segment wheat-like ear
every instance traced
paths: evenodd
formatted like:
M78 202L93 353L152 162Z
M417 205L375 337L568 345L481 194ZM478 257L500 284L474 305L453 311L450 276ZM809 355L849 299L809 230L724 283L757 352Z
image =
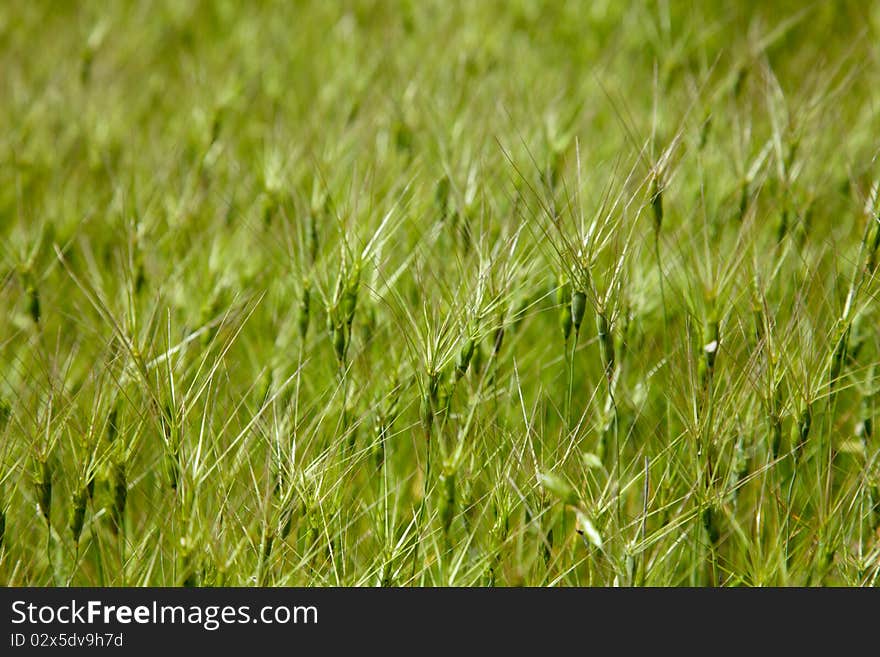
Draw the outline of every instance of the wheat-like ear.
M36 470L34 476L34 480L37 496L37 502L39 510L48 526L51 527L51 509L53 493L53 467L49 456L45 454L37 455L36 464Z
M85 521L87 502L89 498L87 485L83 484L76 489L72 494L68 526L74 542L78 545Z
M124 519L128 496L128 491L127 456L124 454L119 454L110 462L110 485L112 496L112 501L110 513L114 529L120 536L124 536L125 530Z

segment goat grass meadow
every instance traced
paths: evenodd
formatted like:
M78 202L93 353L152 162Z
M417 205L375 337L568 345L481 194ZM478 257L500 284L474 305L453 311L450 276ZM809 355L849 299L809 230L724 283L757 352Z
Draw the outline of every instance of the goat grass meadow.
M880 438L874 430L880 395L880 94L880 5L857 2L535 2L7 2L0 7L0 577L5 585L146 586L874 586L880 581Z

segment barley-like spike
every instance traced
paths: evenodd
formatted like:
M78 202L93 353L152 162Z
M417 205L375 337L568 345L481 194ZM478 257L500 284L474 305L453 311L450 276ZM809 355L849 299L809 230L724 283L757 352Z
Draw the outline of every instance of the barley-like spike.
M341 306L342 316L348 328L352 325L357 305L361 271L360 265L357 261L349 274L341 298Z
M719 328L719 323L717 319L711 319L708 324L707 334L709 339L704 347L704 351L708 367L710 374L714 372L715 363L717 355L717 349L720 335Z
M89 500L94 499L95 485L96 476L94 468L89 468L89 469L86 475L86 490Z
M615 354L614 350L613 337L610 332L610 326L606 314L600 311L597 315L597 334L601 355L606 377L610 381L613 375L615 367Z
M786 204L780 212L779 220L777 228L776 240L777 244L782 242L787 234L789 229L789 210Z
M118 403L109 411L107 426L107 441L112 444L115 440L118 434Z
M626 311L622 313L620 325L614 340L614 348L615 358L619 368L626 359L628 351L630 339L630 333L632 326L633 314L631 308L627 307Z
M146 282L146 273L141 250L138 249L135 256L135 266L134 289L135 296L139 296L143 289Z
M873 436L873 409L874 403L872 394L867 394L862 397L860 405L860 413L862 418L860 423L862 440L866 448Z
M842 369L846 356L851 323L847 323L839 322L831 358L829 370L829 391L833 393L837 381L841 374Z
M701 512L702 523L711 544L716 547L719 543L721 534L720 525L720 519L716 510L712 505L707 505Z
M431 429L434 425L434 409L431 403L431 398L427 395L422 396L422 403L420 409L420 413L422 417L422 426L425 431L425 436L430 440L431 434Z
M552 527L547 530L546 538L543 544L543 550L542 554L545 566L549 563L552 556L553 543L554 543L553 529Z
M123 520L127 500L128 486L127 481L126 462L122 459L118 459L112 464L111 473L111 484L113 499L111 514L115 530L119 533L124 529Z
M263 560L267 561L271 555L273 545L274 541L274 537L272 533L267 533L263 543L262 556Z
M756 343L760 344L764 338L765 332L764 309L756 278L751 285L751 293L752 311L755 335Z
M316 262L319 245L317 226L317 222L315 216L315 211L312 211L306 214L307 246L307 251L310 263Z
M29 284L26 289L26 293L28 309L29 314L34 324L39 324L41 317L41 305L39 292L34 284Z
M333 327L332 338L335 356L340 367L344 366L345 360L345 356L347 348L347 337L345 327L342 325L336 325Z
M439 218L440 222L445 221L448 215L450 187L450 181L447 175L443 175L437 182L434 195L435 201L439 211Z
M455 372L456 380L460 379L466 374L475 350L475 342L473 338L469 336L463 340L459 353Z
M539 473L538 479L541 487L565 505L576 505L580 503L580 497L572 485L563 477L552 472Z
M701 389L705 392L709 390L714 376L717 353L720 341L720 330L718 321L712 314L707 321L704 333L704 342L699 367L699 372Z
M441 377L441 373L437 371L431 371L428 376L429 380L428 391L429 397L434 404L438 401L439 387Z
M0 431L5 427L12 415L12 408L10 402L4 397L0 396Z
M651 204L653 213L654 225L654 229L656 233L660 232L662 225L664 216L663 201L663 191L659 182L659 176L655 174L652 178L651 197Z
M84 524L86 511L86 506L89 495L88 494L87 486L84 485L74 492L70 512L69 526L73 539L74 543L78 543L81 535Z
M749 203L750 185L748 181L744 181L741 185L739 206L738 213L738 217L741 222L744 219L749 207Z
M571 282L561 280L556 287L556 298L559 309L560 325L562 329L564 340L567 342L573 326L572 309L572 299Z
M791 438L792 448L794 452L795 458L799 458L809 437L812 423L812 412L811 405L807 403L801 413L796 423L792 425Z
M298 319L298 330L301 341L305 340L308 330L310 320L311 298L311 280L307 277L303 279L303 287Z
M385 461L386 455L386 446L385 442L389 432L390 422L384 416L380 416L376 419L374 429L376 436L373 449L374 465L377 470L381 469Z
M38 460L35 481L37 492L37 497L39 508L48 526L51 526L50 513L52 497L52 471L47 457L43 456Z
M281 519L281 528L278 534L283 541L289 536L293 525L293 503L287 504L282 512Z
M471 361L471 371L477 375L481 375L485 356L482 344L477 342Z
M780 412L782 405L782 382L780 378L773 386L773 393L770 404L771 408L769 413L770 427L770 450L773 460L777 459L779 455L782 439L782 418Z
M498 325L493 334L493 356L497 357L501 349L505 334L504 316L500 315Z
M735 78L733 88L733 94L735 99L738 99L742 93L747 79L749 70L745 64L738 67Z
M439 372L430 372L428 375L428 386L422 398L420 410L423 427L427 438L430 439L431 431L433 426L435 413L437 409L439 398L439 382L440 376Z
M173 490L177 490L181 468L180 461L180 437L177 429L174 425L173 415L170 404L166 403L163 407L161 418L165 441L165 467L170 486Z
M601 424L595 451L596 455L601 462L605 463L606 456L609 455L608 446L611 442L613 438L614 418L610 414Z
M586 294L582 291L578 290L573 293L571 297L571 312L570 310L571 319L576 335L579 334L579 329L582 324L586 309Z

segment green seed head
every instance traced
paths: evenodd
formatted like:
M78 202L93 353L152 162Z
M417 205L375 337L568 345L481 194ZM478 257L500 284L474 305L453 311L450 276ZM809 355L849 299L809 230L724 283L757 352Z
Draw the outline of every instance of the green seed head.
M316 211L311 211L306 215L307 223L306 229L307 231L307 250L310 262L314 263L317 258L319 246L319 242L317 226Z
M829 388L832 393L841 373L846 355L850 331L850 323L840 321L835 334L834 347L831 355L829 371Z
M89 469L86 475L86 491L89 499L94 499L95 487L96 474L94 468L89 468Z
M123 518L126 506L128 487L127 481L126 462L122 458L114 462L111 469L111 486L113 498L113 502L111 512L111 516L114 522L115 527L119 532L123 527Z
M576 491L566 479L561 476L551 472L547 472L539 475L538 479L542 487L563 503L571 505L577 505L580 499Z
M654 227L656 233L659 233L662 226L664 213L663 206L663 192L659 182L659 175L655 174L652 179L651 190L651 204L653 213Z
M27 286L26 293L29 314L34 324L39 324L41 317L41 309L40 296L37 288L32 283Z
M872 394L865 394L862 398L860 405L860 412L862 419L860 424L862 441L866 445L870 442L873 437L873 415L874 399Z
M559 309L559 319L565 341L567 342L573 326L572 309L572 297L571 282L560 280L556 288L556 298Z
M450 184L448 176L444 175L437 182L435 190L435 202L440 214L440 221L443 222L447 218L449 206Z
M110 411L108 416L107 431L107 441L112 444L115 440L118 434L118 403Z
M751 186L750 181L746 180L741 183L740 190L740 198L738 214L740 221L744 219L749 208L750 190Z
M764 310L757 279L754 279L751 285L751 296L752 312L754 327L756 342L760 343L763 340L765 333Z
M4 397L0 396L0 431L5 427L12 415L12 408L10 402Z
M347 346L347 333L345 327L342 325L337 325L333 327L332 334L332 339L334 351L338 363L341 368L344 364Z
M352 325L357 305L360 280L360 265L357 261L348 276L341 300L341 307L342 317L349 328Z
M571 298L571 319L576 334L578 333L584 317L586 309L586 294L579 290L574 292Z
M719 345L720 339L719 323L717 319L712 318L707 322L706 335L706 340L703 349L710 373L714 370L715 362Z
M471 371L478 375L482 372L482 368L484 360L485 354L481 343L477 343L475 346L474 353L471 360Z
M474 339L468 336L463 340L456 365L456 379L459 379L466 374L475 350L475 343Z
M614 372L615 366L615 352L614 348L613 337L610 332L610 326L605 312L599 312L596 319L597 327L597 335L600 349L600 353L605 371L606 377L610 380Z
M810 404L806 404L804 408L801 412L797 422L792 425L791 436L791 445L796 457L800 455L809 437L812 421L812 412Z
M716 509L711 506L706 506L702 511L701 515L702 523L710 542L713 546L717 545L720 539L721 534L720 523L720 516Z
M310 320L311 298L311 282L309 278L304 278L302 294L299 311L298 322L298 329L301 340L305 340L308 330Z
M720 325L715 310L715 298L713 294L708 298L709 308L709 313L703 328L703 341L701 355L698 366L698 371L701 389L707 391L714 377L717 354L720 344Z
M497 356L501 349L505 335L505 321L504 314L500 312L497 322L497 326L493 335L493 355Z
M86 510L86 506L89 495L88 494L87 486L83 484L73 495L72 502L70 511L69 526L74 542L78 542L84 525Z
M37 469L35 477L35 483L37 491L37 497L39 508L47 524L50 525L50 512L52 496L52 470L47 456L42 456L37 463Z
M789 210L786 203L781 210L777 226L777 231L776 240L780 244L788 233L790 223L789 216Z

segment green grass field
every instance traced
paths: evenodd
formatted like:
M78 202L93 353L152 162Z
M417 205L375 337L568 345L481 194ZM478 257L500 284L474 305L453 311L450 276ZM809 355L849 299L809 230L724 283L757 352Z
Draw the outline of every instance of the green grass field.
M377 2L169 2L7 2L0 7L0 581L9 585L300 585L485 586L876 585L880 579L880 439L873 430L880 399L880 199L880 5L860 2Z

